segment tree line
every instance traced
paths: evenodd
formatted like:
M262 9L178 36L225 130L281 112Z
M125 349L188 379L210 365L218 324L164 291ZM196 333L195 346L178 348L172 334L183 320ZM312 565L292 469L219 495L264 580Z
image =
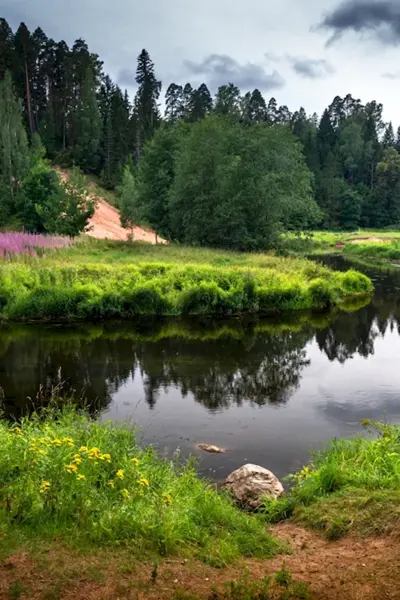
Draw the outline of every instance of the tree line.
M287 106L279 106L274 98L266 101L259 89L243 93L232 83L220 86L214 97L205 83L197 87L170 83L165 92L163 114L160 107L162 87L149 53L143 49L137 60L136 73L137 90L133 99L103 72L103 64L82 39L76 40L71 48L64 42L51 39L39 28L31 33L23 22L14 33L4 18L0 20L0 125L1 129L0 186L0 218L3 222L16 215L23 226L32 228L21 215L26 199L20 192L32 167L31 156L42 142L47 159L61 166L77 166L84 172L99 176L104 186L119 191L123 223L128 224L140 219L155 227L161 235L187 243L254 249L274 245L277 235L284 229L319 227L338 229L400 225L400 127L395 136L392 124L382 121L382 104L372 101L365 104L350 95L335 98L321 116L308 114L304 108L291 112ZM42 215L51 210L52 202L37 210L36 201L31 199L42 228L46 228ZM13 102L14 95L21 102L18 110ZM45 167L41 156L42 181ZM82 203L86 212L92 210Z

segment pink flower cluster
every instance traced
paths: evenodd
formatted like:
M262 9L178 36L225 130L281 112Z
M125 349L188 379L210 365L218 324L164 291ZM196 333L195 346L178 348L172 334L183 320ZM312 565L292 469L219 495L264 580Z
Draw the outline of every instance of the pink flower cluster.
M1 233L0 231L0 257L7 257L11 255L26 254L24 255L36 256L38 248L47 249L53 249L65 247L71 245L72 241L69 237L47 235L18 232L9 232Z

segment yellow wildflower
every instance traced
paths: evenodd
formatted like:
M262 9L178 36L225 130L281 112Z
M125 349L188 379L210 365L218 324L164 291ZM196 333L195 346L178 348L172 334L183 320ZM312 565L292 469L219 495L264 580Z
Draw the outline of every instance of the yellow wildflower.
M21 428L19 427L14 427L13 430L12 430L15 435L19 436L23 436L23 433Z
M39 438L38 442L44 445L49 445L49 443L50 443L48 438L43 437Z
M52 443L53 443L53 445L57 447L61 447L62 445L62 441L59 439L54 439Z
M46 481L42 481L41 485L40 490L39 490L41 494L43 494L47 492L50 488L51 486L50 482Z
M121 480L125 479L124 478L124 471L121 469L117 471L116 476L117 477Z
M88 447L86 446L82 446L79 448L79 452L84 453L82 452L86 452L87 454L88 450Z
M69 438L63 438L62 442L66 444L71 447L73 446L73 439Z
M108 461L106 462L111 463L111 455L107 453L105 454L100 454L99 459L103 461Z
M75 473L79 470L78 469L77 465L73 464L68 464L70 465L66 465L65 469L70 473Z
M41 455L47 455L47 452L43 449L37 449L37 453Z
M82 459L79 454L75 454L73 458L72 464L80 465L82 463Z
M162 497L163 497L163 499L164 503L168 506L172 504L172 498L170 494L166 493L164 493Z
M99 448L95 447L88 451L88 457L90 460L99 459L101 455Z
M128 490L126 488L121 491L122 496L126 499L129 499L130 497Z
M131 459L131 462L135 464L136 465L140 464L139 463L139 459L135 457Z
M112 488L116 487L115 486L114 480L113 482L112 480L108 482L107 485L108 486Z
M77 476L77 480L83 480L85 479L85 475L83 474L78 474Z
M149 487L149 482L145 477L144 479L143 477L138 480L139 485Z

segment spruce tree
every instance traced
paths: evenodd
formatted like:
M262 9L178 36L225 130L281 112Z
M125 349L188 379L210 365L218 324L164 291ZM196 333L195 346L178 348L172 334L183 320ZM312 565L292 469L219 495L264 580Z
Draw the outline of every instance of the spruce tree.
M140 156L143 146L147 140L151 138L160 120L160 116L158 102L161 91L161 81L156 79L154 64L151 59L149 54L144 48L138 58L136 77L138 88L135 99L135 110L137 118L137 138L136 142L137 150L137 156Z
M209 114L210 114L213 108L213 103L211 94L207 86L203 82L198 89L193 90L190 103L189 116L189 120L193 122L200 120L204 118Z

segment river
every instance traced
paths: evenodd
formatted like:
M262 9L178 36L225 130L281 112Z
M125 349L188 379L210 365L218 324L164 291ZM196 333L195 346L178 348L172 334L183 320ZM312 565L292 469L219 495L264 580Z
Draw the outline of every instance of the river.
M182 457L197 456L200 473L218 481L224 478L229 472L247 462L263 465L283 478L309 460L311 448L319 448L333 437L358 435L362 430L361 419L385 419L390 422L400 422L400 271L364 270L375 283L375 294L368 305L354 312L337 311L328 315L287 315L283 321L242 319L216 322L212 320L62 325L8 325L0 328L0 392L5 416L20 416L29 412L34 404L46 404L54 388L81 398L103 420L130 420L138 426L138 436L144 444L153 444L163 455L170 456L178 450ZM226 454L208 454L196 449L196 443L207 443L226 448ZM340 256L328 259L335 268L349 268Z

